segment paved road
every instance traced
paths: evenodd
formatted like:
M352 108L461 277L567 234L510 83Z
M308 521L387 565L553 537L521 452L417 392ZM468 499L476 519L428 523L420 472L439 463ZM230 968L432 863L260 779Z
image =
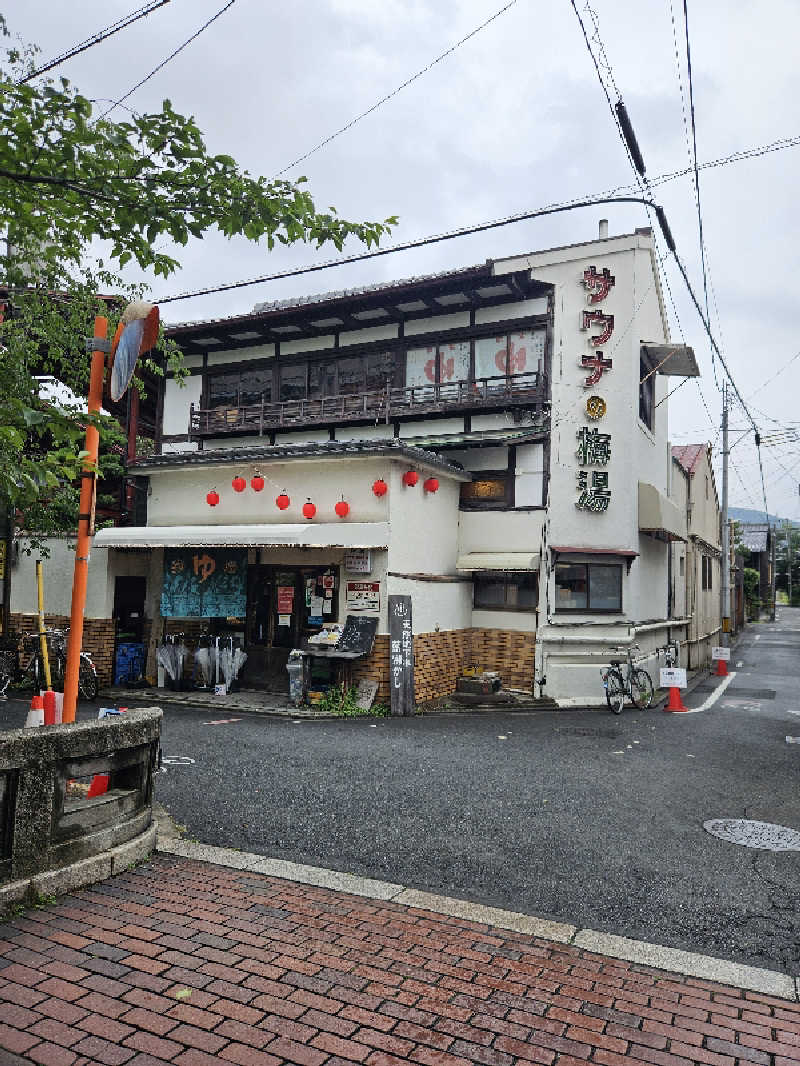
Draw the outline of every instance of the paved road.
M163 753L197 760L188 767L171 766L158 778L157 795L193 839L355 873L800 975L800 853L756 851L724 842L703 831L704 820L723 817L760 819L800 829L800 745L786 744L786 735L800 735L797 692L800 610L782 609L777 624L750 626L733 659L745 663L715 707L690 716L626 710L621 717L587 711L510 715L300 722L244 716L226 724L208 724L219 712L166 709ZM699 691L690 702L698 706L706 697Z

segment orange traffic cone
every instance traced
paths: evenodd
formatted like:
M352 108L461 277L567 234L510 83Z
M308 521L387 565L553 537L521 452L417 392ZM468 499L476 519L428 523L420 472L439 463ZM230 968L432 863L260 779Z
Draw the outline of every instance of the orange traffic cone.
M682 701L680 689L674 685L669 688L669 697L668 702L664 709L665 712L688 712L689 709L684 705Z
M717 659L717 665L716 676L720 677L724 677L728 676L728 671L727 664L726 660L722 659Z
M32 698L29 711L25 723L25 728L44 726L44 707L42 697L36 693Z
M52 725L56 724L56 693L49 689L43 693L44 725Z

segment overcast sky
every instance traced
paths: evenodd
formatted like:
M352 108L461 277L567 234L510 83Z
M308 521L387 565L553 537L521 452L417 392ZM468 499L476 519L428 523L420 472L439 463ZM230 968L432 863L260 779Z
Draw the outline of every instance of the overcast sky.
M400 216L393 240L400 242L628 184L633 176L569 0L517 0L507 11L409 87L289 173L307 175L319 208L335 205L344 217L361 220ZM253 174L275 174L385 95L500 9L505 0L292 0L288 4L238 0L212 26L126 102L137 110L157 109L164 97L197 119L211 151L228 153ZM700 173L714 331L735 379L764 435L796 420L800 358L761 387L800 351L800 341L789 325L797 313L797 231L795 206L800 146ZM763 0L757 7L728 0L689 0L698 154L701 162L800 133L795 43L800 39L800 5L794 0ZM592 0L607 59L636 131L650 178L685 167L689 160L679 78L687 89L682 0ZM609 218L611 235L649 224L643 207L628 205L584 209L320 273L164 306L167 321L197 320L245 312L258 302L471 265L482 260L595 238L600 217ZM168 5L58 69L91 98L117 99L223 6L223 0L172 0ZM336 256L301 246L274 250L214 234L177 252L184 270L152 285L155 298ZM670 435L675 444L718 440L721 400L714 378L709 345L673 261L665 269L678 314L670 307L672 336L696 347L708 417L696 382L688 382L670 402ZM139 7L145 0L29 0L23 5L0 2L11 31L39 44L48 59ZM656 187L697 294L703 297L693 181L686 177ZM762 448L770 511L800 519L800 445ZM760 508L762 496L752 433L732 452L731 504ZM732 411L731 427L746 427L741 409ZM585 0L576 1L591 30Z

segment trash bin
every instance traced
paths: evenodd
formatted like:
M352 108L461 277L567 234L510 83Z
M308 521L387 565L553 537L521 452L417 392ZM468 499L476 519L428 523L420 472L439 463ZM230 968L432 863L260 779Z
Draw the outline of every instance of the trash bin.
M307 655L302 651L295 649L290 652L287 663L287 668L289 684L289 698L297 707L305 701L308 681L307 676Z

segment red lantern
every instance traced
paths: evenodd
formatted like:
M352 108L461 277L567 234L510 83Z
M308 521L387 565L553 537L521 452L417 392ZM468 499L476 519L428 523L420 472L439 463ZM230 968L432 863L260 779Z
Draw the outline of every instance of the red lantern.
M429 477L431 478L426 479L423 485L425 491L430 493L434 493L438 491L439 485L439 480L433 477Z
M403 478L403 484L408 487L412 487L416 485L419 479L419 475L416 471L410 470L404 473Z
M313 519L316 513L316 506L309 500L302 506L302 512L304 517L309 520Z
M335 508L336 515L340 518L345 518L348 514L350 510L349 504L343 499L336 503Z
M213 507L218 505L220 501L219 494L215 490L211 490L206 497L207 502L209 506Z
M244 491L246 487L246 480L240 476L236 476L232 481L232 487L238 494Z
M250 484L253 490L257 492L261 492L264 488L265 484L264 478L257 474L252 477Z
M388 490L388 485L381 477L373 483L372 489L374 494L378 497L384 496Z
M276 499L276 506L282 511L287 509L290 505L290 499L288 495L283 491Z

